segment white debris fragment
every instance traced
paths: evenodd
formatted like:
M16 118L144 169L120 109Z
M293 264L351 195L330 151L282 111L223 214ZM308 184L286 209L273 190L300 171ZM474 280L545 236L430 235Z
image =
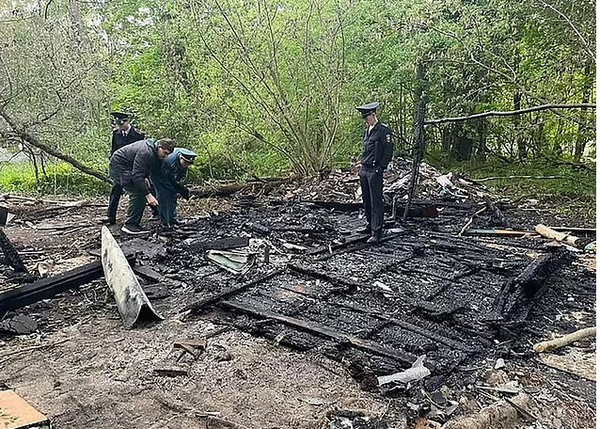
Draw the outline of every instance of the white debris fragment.
M430 370L423 365L425 357L425 355L421 355L423 356L418 357L411 367L411 368L401 372L385 376L378 377L378 385L381 386L395 381L398 382L407 383L420 380L430 375L431 374Z

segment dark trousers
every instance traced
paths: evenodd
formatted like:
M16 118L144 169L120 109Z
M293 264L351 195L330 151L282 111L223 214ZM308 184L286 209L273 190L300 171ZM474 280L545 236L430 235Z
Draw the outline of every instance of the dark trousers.
M129 194L129 201L127 209L127 213L126 218L124 224L134 226L141 226L140 225L147 202L146 197L146 193L142 192L138 189L131 185L125 185L124 190Z
M154 188L156 193L156 196L159 202L159 215L161 222L164 226L173 226L177 224L176 205L177 207L177 193L173 187L168 183L163 182L159 179L153 179Z
M123 186L118 183L114 183L111 190L109 198L109 202L107 216L110 219L116 219L117 212L120 199L123 192Z
M372 234L381 237L384 222L383 187L383 170L379 168L368 167L363 165L360 174L360 179L363 203L368 224L371 228Z
M128 205L125 225L140 226L144 211L147 201L145 192L141 191L130 184L126 185L123 185L118 171L109 164L109 175L114 182L113 191L117 186L122 190L119 194L119 199L123 189L130 196ZM116 214L116 209L118 205L118 198L115 207L115 216ZM111 191L111 200L112 198L112 189ZM110 201L109 203L109 211L110 209Z

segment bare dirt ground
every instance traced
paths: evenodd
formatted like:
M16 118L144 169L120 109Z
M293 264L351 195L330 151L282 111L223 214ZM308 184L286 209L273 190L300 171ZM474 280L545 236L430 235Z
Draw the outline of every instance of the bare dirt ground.
M208 339L206 349L190 367L190 374L171 377L157 374L156 369L170 365L180 352L172 349L176 339L200 339L220 329L214 318L186 319L171 305L178 301L175 295L154 303L166 320L127 330L123 328L114 302L104 281L100 279L78 289L16 311L30 316L38 322L37 332L19 336L0 336L0 382L14 390L52 420L52 427L60 429L157 428L295 428L299 429L376 428L435 427L435 405L427 417L430 426L424 426L409 409L397 406L393 396L363 391L351 376L346 364L328 359L317 351L299 352L234 329L223 332ZM556 353L533 359L515 355L506 360L506 367L494 369L498 362L487 360L462 370L460 377L471 379L470 388L460 396L458 414L477 413L488 404L501 399L503 395L495 390L481 391L474 387L484 381L493 387L517 380L531 398L529 415L520 415L521 422L509 421L490 427L549 428L595 428L595 340L587 339ZM22 253L29 269L53 276L96 259L87 252L99 248L99 221L105 209L100 200L97 205L48 211L48 205L24 206L16 223L6 229L6 234ZM552 322L559 328L565 324L584 327L594 324L595 307L582 312L578 306ZM210 215L230 209L229 201L209 199L183 208L189 213ZM334 417L341 410L365 413L364 425L343 426L343 419ZM590 276L595 276L595 257L582 257L575 263ZM550 291L565 299L572 295L561 289L561 279L555 279ZM184 278L175 293L189 292ZM0 279L0 292L15 286ZM71 225L80 223L80 227L60 229L66 218ZM423 398L434 406L436 398ZM532 317L545 317L534 310ZM115 237L119 235L117 227L112 227Z

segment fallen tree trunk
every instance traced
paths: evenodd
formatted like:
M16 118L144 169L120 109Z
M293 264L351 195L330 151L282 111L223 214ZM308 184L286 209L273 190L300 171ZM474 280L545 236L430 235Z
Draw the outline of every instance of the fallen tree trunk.
M191 189L190 194L195 197L199 198L216 197L221 197L230 195L240 191L252 188L260 188L264 190L269 190L283 184L288 183L294 180L293 178L283 178L285 179L276 178L274 179L266 179L263 181L256 181L244 183L231 183L219 185L209 185L199 188Z
M102 181L110 183L112 182L107 175L83 164L74 158L59 151L41 142L33 135L19 126L15 120L10 116L8 114L2 106L0 106L0 115L8 124L16 135L16 136L30 144L47 153L70 164L77 169Z
M548 352L565 346L585 338L593 336L596 336L596 327L592 327L579 330L559 338L553 340L545 341L536 344L532 347L536 353Z

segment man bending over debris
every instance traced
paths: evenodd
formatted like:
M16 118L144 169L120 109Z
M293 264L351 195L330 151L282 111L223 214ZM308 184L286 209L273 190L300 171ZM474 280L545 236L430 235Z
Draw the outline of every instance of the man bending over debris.
M380 103L374 102L357 107L367 125L363 140L363 149L360 176L363 204L368 225L360 233L372 233L367 243L377 243L381 240L384 221L383 190L383 173L392 159L393 147L390 128L378 121L375 113Z
M182 148L177 148L169 155L165 159L159 172L152 173L151 180L154 186L159 203L159 215L164 232L168 232L179 223L176 214L177 195L189 200L190 194L189 189L179 183L187 174L189 168L193 163L198 154L190 150Z
M142 234L148 232L142 229L140 224L147 201L151 206L157 206L159 201L151 194L145 180L154 172L160 171L162 160L174 150L175 142L170 139L153 140L149 139L139 141L120 148L110 157L109 172L112 182L121 184L130 197L127 210L127 217L121 230L128 234Z

